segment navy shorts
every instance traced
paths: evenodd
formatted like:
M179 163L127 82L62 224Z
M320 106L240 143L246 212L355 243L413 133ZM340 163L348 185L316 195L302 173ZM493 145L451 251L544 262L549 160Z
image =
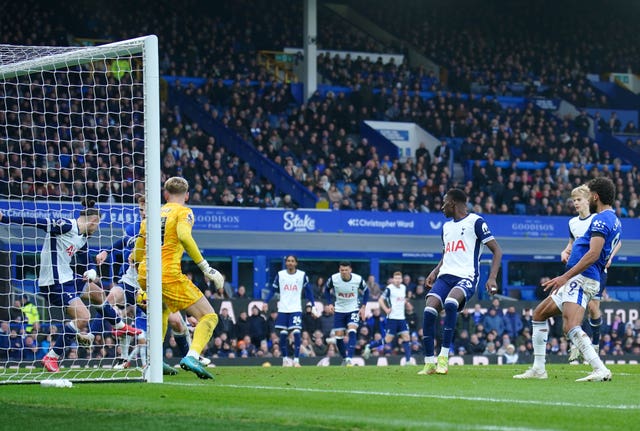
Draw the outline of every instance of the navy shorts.
M455 276L447 274L443 274L437 278L432 288L426 296L434 296L438 298L443 305L445 300L453 289L456 288L461 289L465 295L465 302L469 301L474 294L476 289L475 286L470 279ZM458 310L460 311L465 303L461 303Z
M41 293L46 297L49 304L56 306L62 306L66 307L69 306L70 302L81 295L85 287L87 282L79 278L74 279L61 285L57 284L46 286L40 286L39 288Z
M278 314L275 323L275 328L281 330L288 329L286 330L302 329L302 313L298 312L286 313L278 312Z
M409 328L406 320L400 319L387 319L386 322L385 335L394 335L392 336L398 335L409 332Z
M360 318L359 317L359 311L356 311L350 312L335 312L334 317L334 330L345 330L349 324L357 326L359 325Z

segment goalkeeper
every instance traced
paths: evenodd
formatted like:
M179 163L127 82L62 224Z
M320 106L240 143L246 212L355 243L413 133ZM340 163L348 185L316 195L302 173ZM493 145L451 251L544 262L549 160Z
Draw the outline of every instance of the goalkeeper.
M193 372L201 379L212 379L213 375L207 371L199 361L200 355L209 341L218 322L218 317L212 306L200 291L186 275L182 273L181 260L185 250L203 272L205 277L213 281L217 288L222 288L224 281L222 274L210 266L203 258L191 233L194 222L193 211L184 204L189 199L189 186L187 181L180 177L171 177L164 183L164 195L166 202L161 209L162 227L162 261L163 335L167 333L169 313L184 310L198 320L193 336L193 340L187 355L179 362L182 369ZM146 289L146 220L143 220L134 252L134 261L139 262L138 277L142 289Z

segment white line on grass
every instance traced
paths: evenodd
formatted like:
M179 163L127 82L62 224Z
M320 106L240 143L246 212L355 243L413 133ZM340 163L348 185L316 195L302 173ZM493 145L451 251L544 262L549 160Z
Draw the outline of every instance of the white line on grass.
M365 429L378 429L383 426L388 427L406 429L421 429L444 430L456 429L468 431L560 431L554 428L540 428L508 426L473 424L464 424L441 421L434 421L427 419L412 420L405 418L359 418L360 424ZM328 390L309 388L290 388L270 386L252 385L216 384L215 387L260 390L274 390L321 393L338 393L360 395L377 395L420 398L445 398L466 399L462 397L429 396L422 394L401 394L382 392L335 390ZM335 413L329 414L323 413L318 417L336 423L348 423L355 419L352 415L342 415ZM197 383L166 382L164 384L180 386L204 386ZM315 418L316 414L310 412L305 414L306 419ZM483 401L488 400L482 397Z
M444 395L436 394L414 393L404 393L373 391L347 390L306 388L254 385L220 384L216 384L216 387L222 387L242 389L306 392L343 394L358 395L372 395L389 397L408 398L419 398L434 399L476 401L512 404L551 406L558 406L576 408L594 408L612 410L636 410L640 409L640 405L629 405L607 404L586 403L559 401L527 400L520 400L509 398L498 398L476 397ZM202 386L198 384L172 382L165 382L165 384L191 386Z

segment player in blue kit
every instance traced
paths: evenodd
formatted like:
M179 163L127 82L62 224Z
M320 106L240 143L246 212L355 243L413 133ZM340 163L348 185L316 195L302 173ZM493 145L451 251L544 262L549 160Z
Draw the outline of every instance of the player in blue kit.
M561 261L566 264L569 259L573 245L576 239L582 236L588 229L595 214L590 212L589 198L591 194L587 186L584 184L573 189L571 193L571 197L578 215L570 219L568 224L570 236L569 242L561 254ZM620 249L622 243L620 240L612 252L601 275L599 292L589 301L587 309L589 317L588 321L591 331L591 337L593 346L597 354L599 351L600 329L602 322L602 317L600 309L600 302L606 286L607 274L607 270L611 263L614 256ZM583 359L578 348L571 343L568 361L572 363L576 361L582 363Z
M366 345L362 356L367 360L371 355L371 349L379 346L383 344L392 342L396 336L400 338L403 348L405 356L405 364L415 364L411 355L409 329L405 315L405 309L407 289L402 282L403 275L401 271L396 271L393 275L392 281L384 290L378 301L380 306L387 316L384 333L384 338L372 341Z
M288 255L285 259L285 268L277 273L272 284L271 294L264 300L268 301L271 295L275 293L279 297L278 306L278 313L275 324L275 329L279 331L280 341L280 348L283 355L283 367L300 367L299 357L300 353L302 322L302 314L301 295L304 293L308 301L314 304L314 298L312 288L309 284L309 279L305 272L298 269L298 261L296 256ZM293 360L289 356L289 349L288 340L289 332L292 332L294 337L294 345Z
M621 234L621 223L612 208L615 196L615 186L609 178L600 177L591 180L587 185L590 192L589 201L591 212L596 213L585 233L574 241L565 273L544 283L544 289L550 291L550 295L539 304L534 311L532 320L534 356L533 366L522 374L514 375L515 379L548 379L545 367L548 332L547 319L562 313L563 321L563 330L592 368L592 372L585 377L575 380L579 382L611 380L612 375L597 354L588 336L581 327L588 302L600 291L600 278L610 256L620 242Z
M357 338L357 332L360 320L365 320L365 309L369 296L369 291L362 277L358 274L352 272L351 262L344 261L339 263L339 272L334 274L329 278L325 291L325 299L330 311L334 313L334 333L336 340L336 345L343 359L343 366L353 366L352 360ZM344 343L345 329L348 334L348 343L346 349Z
M424 368L418 374L424 375L448 373L448 356L454 333L458 313L475 293L479 279L479 265L484 246L488 247L493 254L492 262L489 276L485 286L490 295L497 293L497 276L502 256L502 251L484 219L476 214L469 214L467 210L467 197L463 190L453 188L448 191L443 202L443 212L446 218L453 218L443 225L442 232L443 252L442 259L426 279L426 283L431 288L426 298L423 325ZM443 329L442 345L436 362L434 345L436 320L443 307L445 311L445 319Z

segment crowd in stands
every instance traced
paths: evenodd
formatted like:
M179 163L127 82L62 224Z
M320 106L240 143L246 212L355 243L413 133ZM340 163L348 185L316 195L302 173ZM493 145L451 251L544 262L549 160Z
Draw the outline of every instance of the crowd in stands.
M355 9L403 40L422 50L425 55L448 69L448 83L451 90L468 92L473 84L487 88L493 94L498 94L512 84L521 84L523 93L537 94L541 90L546 96L582 99L587 103L599 104L597 95L583 93L591 91L585 84L587 73L597 74L618 71L640 72L637 47L620 41L632 40L638 29L638 24L625 8L615 8L605 2L592 2L587 5L577 0L562 2L543 1L523 3L503 1L488 4L471 1L413 3L405 8L382 0L370 1L355 0L350 3Z

